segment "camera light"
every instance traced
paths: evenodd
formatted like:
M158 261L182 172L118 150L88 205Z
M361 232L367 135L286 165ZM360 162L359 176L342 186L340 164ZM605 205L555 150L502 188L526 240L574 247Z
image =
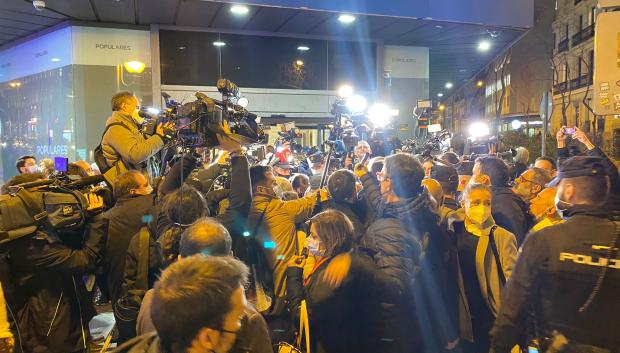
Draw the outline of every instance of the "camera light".
M386 105L381 103L377 103L370 107L368 112L368 116L373 125L378 128L387 126L389 124L391 115L392 115L392 110Z
M471 137L476 138L484 137L489 135L490 131L489 127L486 123L482 122L475 122L470 125L469 129L469 133Z
M355 16L348 14L341 14L338 18L339 22L347 24L354 22L356 18L355 17Z
M367 105L367 100L365 97L358 95L353 95L347 99L346 104L347 108L353 113L360 113L364 111L366 109Z
M145 63L138 61L130 61L124 63L124 68L130 73L141 73L144 71L145 67Z
M248 98L244 97L240 97L237 102L237 104L244 108L248 108L247 107L249 103L249 102Z
M513 120L511 123L511 125L512 129L517 130L521 128L522 124L523 123L519 120Z
M150 108L147 108L147 112L152 115L158 115L160 112L160 110L156 108L152 107L148 107Z
M226 45L226 43L221 41L217 41L213 42L213 45L217 47L222 47Z
M238 5L234 5L230 8L230 12L236 15L244 15L248 13L249 12L249 8L247 6L236 4Z
M338 90L338 96L342 98L347 98L353 95L353 88L349 85L342 85Z

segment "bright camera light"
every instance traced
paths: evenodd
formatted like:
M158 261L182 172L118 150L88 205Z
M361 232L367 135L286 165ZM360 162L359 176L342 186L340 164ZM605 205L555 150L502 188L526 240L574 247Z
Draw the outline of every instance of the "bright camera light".
M488 136L490 132L490 130L487 124L483 122L475 122L470 125L469 130L469 135L474 138L479 138L481 137Z
M364 111L366 109L367 105L367 100L365 97L358 95L353 95L347 99L346 105L349 110L353 113L360 113Z
M248 98L244 97L240 97L237 102L237 104L245 108L248 106L249 102Z
M451 82L447 82L445 85L445 88L450 89L454 86L453 85Z
M249 12L249 8L247 6L243 5L233 5L230 9L231 13L235 14L236 15L244 15L248 13Z
M217 41L213 42L213 45L217 47L222 47L226 45L226 43L221 41Z
M147 108L147 112L152 115L158 115L160 112L160 110L156 108L152 107L148 107L150 108Z
M377 103L370 107L368 112L368 116L370 120L375 127L384 127L388 125L390 121L390 118L392 114L392 110L386 105L381 103Z
M311 49L309 47L304 45L301 45L297 47L297 50L302 51L307 51Z
M481 51L487 51L490 49L491 45L491 43L487 40L482 40L478 45L478 50Z
M353 95L353 90L352 86L348 85L343 85L338 89L338 93L339 97L343 98L347 98Z
M145 63L138 61L128 61L130 62L125 62L124 65L125 69L130 73L141 73L144 71L145 67Z
M338 20L342 23L346 23L346 24L354 22L356 18L355 17L355 16L348 14L341 14L338 18Z
M515 130L517 130L521 128L522 122L519 120L513 120L511 123L511 127Z

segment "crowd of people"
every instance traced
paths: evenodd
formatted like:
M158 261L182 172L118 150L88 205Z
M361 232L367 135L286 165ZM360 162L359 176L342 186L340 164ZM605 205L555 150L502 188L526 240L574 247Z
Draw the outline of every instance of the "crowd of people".
M88 324L95 314L95 292L112 304L115 320L116 352L136 353L235 352L286 352L292 345L304 352L506 352L533 349L543 352L617 352L620 347L618 226L613 220L620 210L620 179L614 163L578 129L570 138L584 151L570 156L564 127L557 134L557 160L543 155L532 162L526 149L520 148L512 164L490 153L471 160L450 151L430 158L399 152L367 159L371 147L362 140L341 169L328 173L325 185L320 185L326 162L321 153L311 156L307 173L294 174L286 160L250 165L244 148L230 136L218 134L221 153L213 163L200 165L195 155L184 155L172 165L164 179L155 181L145 175L146 161L167 143L166 125L146 139L139 133L138 100L123 92L112 99L113 112L101 142L109 168L101 171L112 181L112 194L98 193L89 207L88 221L82 236L71 240L39 226L34 235L13 240L2 258L9 271L2 276L10 316L0 309L0 351L14 345L17 352L88 352L90 339ZM48 178L51 173L41 173L33 156L25 156L16 162L20 174L7 183L4 193L12 186ZM299 347L300 323L306 316L309 323L309 347ZM80 176L98 173L95 167L83 162L71 165ZM221 177L230 178L230 189L213 190Z

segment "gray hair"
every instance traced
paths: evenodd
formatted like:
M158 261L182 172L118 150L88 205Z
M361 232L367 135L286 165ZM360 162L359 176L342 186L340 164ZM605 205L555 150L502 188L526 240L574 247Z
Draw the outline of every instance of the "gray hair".
M519 162L523 164L527 164L529 160L529 151L524 147L518 147L516 150L516 156L514 157L514 161L517 162Z

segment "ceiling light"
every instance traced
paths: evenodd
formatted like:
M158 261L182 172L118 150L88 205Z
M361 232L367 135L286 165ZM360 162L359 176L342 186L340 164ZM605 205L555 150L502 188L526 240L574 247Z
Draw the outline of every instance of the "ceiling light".
M128 61L130 62L125 62L123 65L127 72L132 73L141 73L144 71L145 67L145 63L138 61Z
M439 106L439 110L442 111L446 110L445 109L445 107L443 104Z
M303 66L304 64L303 60L296 60L295 64L298 66Z
M348 14L341 14L338 18L338 20L342 23L346 23L346 24L354 22L356 18L355 17L355 16Z
M217 47L222 47L226 45L226 43L221 41L217 41L213 42L213 45Z
M490 49L491 45L490 41L484 40L478 44L478 50L481 51L487 51Z
M188 47L184 46L179 46L178 49L180 50L184 50Z
M302 51L308 51L310 48L307 46L301 45L297 47L297 50Z
M477 80L476 86L478 87L482 87L484 84L484 82L480 80L478 82Z
M444 94L440 92L436 95L439 97L443 97Z
M58 58L51 58L50 60L53 62L58 62L61 60Z
M236 4L238 5L234 5L230 8L230 12L231 12L236 15L244 15L248 13L249 12L249 8L247 7L248 6Z
M450 89L454 86L453 85L451 82L447 82L445 85L445 88Z
M438 29L442 29L445 27L442 25L435 25L434 28Z

